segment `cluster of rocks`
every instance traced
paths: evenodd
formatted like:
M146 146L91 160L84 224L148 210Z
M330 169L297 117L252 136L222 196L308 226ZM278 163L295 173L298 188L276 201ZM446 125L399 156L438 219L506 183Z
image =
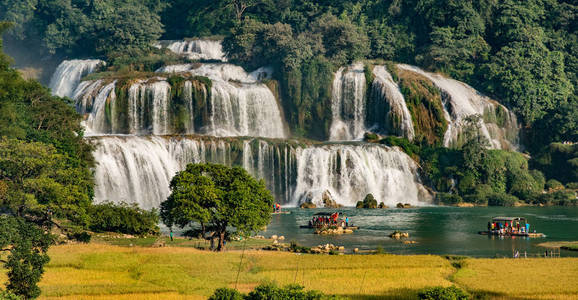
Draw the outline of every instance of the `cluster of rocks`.
M335 226L333 227L324 227L316 229L314 233L316 234L325 235L333 234L334 235L347 234L354 233L352 229L344 228L340 226Z
M328 208L340 208L344 206L342 205L337 203L333 198L329 190L327 190L323 192L321 201L323 205L323 207ZM313 195L310 191L306 196L305 200L300 206L300 208L317 208L317 204L313 203L314 199Z
M398 208L412 208L412 205L408 203L402 204L404 203L399 203L395 206Z
M281 243L278 241L282 241L285 240L285 237L283 236L272 235L271 238L273 240L273 244L277 244Z
M324 254L326 254L334 252L342 252L346 249L342 246L336 246L332 244L324 244L326 245L321 245L314 247L311 248L311 253Z
M397 230L395 231L389 235L390 238L399 240L400 239L405 238L409 238L409 233L407 232L402 232Z

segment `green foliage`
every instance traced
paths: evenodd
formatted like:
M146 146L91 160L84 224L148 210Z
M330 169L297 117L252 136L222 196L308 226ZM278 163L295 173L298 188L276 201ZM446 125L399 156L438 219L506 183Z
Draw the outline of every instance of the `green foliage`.
M387 137L379 141L379 143L384 144L388 146L396 146L402 148L404 152L413 158L417 157L420 151L420 147L417 145L404 138L392 136L387 136Z
M378 203L377 201L372 194L367 194L364 199L363 201L359 201L356 206L356 208L361 208L374 209L378 207Z
M215 290L214 294L210 297L209 296L209 300L243 300L244 298L243 296L238 290L230 288L220 288L216 290Z
M518 198L512 195L504 193L493 193L487 196L488 204L490 206L508 206L510 207L515 205L519 200Z
M564 189L564 185L558 181L554 179L549 179L551 180L546 181L545 188L548 190L555 190Z
M553 192L539 195L534 201L535 204L547 205L548 206L552 205L563 206L578 206L578 199L576 199L576 193L573 191L563 190L559 190Z
M425 300L466 300L471 298L469 296L466 292L459 288L454 286L448 287L438 287L428 288L423 290L418 293L418 298Z
M284 287L279 287L273 284L264 284L257 287L244 298L247 300L254 300L277 299L284 299L307 300L317 300L330 298L317 291L305 291L303 286L295 285L288 285Z
M127 234L140 235L157 234L159 230L158 225L159 218L158 214L155 210L147 211L140 208L135 204L130 205L125 203L118 204L108 203L102 203L90 207L88 211L90 218L90 223L89 228L94 231L99 232L117 232Z
M52 145L38 142L29 142L12 139L0 138L0 180L8 189L0 206L9 210L21 216L30 215L44 216L47 211L51 211L58 217L68 218L80 223L86 222L85 209L91 204L92 180L90 172L85 168L71 165L66 154L59 153Z
M435 198L436 202L442 204L455 205L460 203L463 202L463 198L456 194L442 193L437 193Z
M416 135L416 141L422 142L431 145L441 145L448 125L444 115L443 106L440 91L426 78L420 75L402 70L396 70L401 91L406 101L407 106L412 118Z
M170 227L176 225L182 228L193 223L199 223L204 231L206 226L214 232L219 241L218 250L224 250L224 244L227 234L246 236L261 229L269 223L271 216L271 210L274 200L270 193L267 189L263 180L257 180L247 173L244 169L237 167L230 168L222 165L210 164L189 164L185 170L176 174L171 181L171 193L167 200L161 203L161 210L160 215L163 222Z
M11 33L12 37L20 40L37 39L42 42L43 50L51 53L60 52L84 55L104 54L113 51L124 49L149 49L155 41L159 39L163 31L159 13L165 6L164 1L149 0L145 1L131 0L81 1L59 0L55 1L43 0L28 0L24 1L12 1L0 3L0 18L15 22L17 25Z
M40 295L40 289L37 285L44 271L43 267L49 260L48 255L45 253L52 242L52 237L42 229L31 223L25 221L24 219L5 215L0 216L0 244L0 251L9 253L4 261L4 268L7 269L8 282L6 286L7 291L26 299L35 298Z
M0 300L21 300L22 298L15 294L10 292L11 291L4 291L0 290Z
M548 178L552 178L564 183L578 181L578 144L571 144L553 143L543 149L532 159L531 164L534 167L541 170Z

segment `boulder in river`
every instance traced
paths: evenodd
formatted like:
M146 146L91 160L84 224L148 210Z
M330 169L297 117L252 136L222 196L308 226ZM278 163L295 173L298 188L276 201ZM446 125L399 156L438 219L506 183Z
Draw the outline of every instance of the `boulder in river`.
M407 232L402 232L397 230L395 231L389 235L390 238L399 240L400 239L405 238L409 238L409 233Z

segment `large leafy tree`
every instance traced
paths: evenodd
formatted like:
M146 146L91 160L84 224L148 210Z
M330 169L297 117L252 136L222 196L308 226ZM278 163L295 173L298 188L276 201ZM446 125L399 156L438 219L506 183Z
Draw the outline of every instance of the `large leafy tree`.
M42 229L20 218L0 214L0 252L7 252L5 259L1 260L7 270L8 282L6 286L7 290L26 299L37 298L40 294L40 289L37 285L44 271L44 265L50 260L46 252L52 241L52 237Z
M185 170L176 174L170 183L171 194L161 205L161 219L167 226L171 227L176 225L182 228L189 225L196 223L214 232L219 241L217 250L223 250L227 234L233 233L244 236L260 230L269 223L271 216L271 208L273 204L273 198L262 180L257 180L240 167L230 167L214 164L189 164Z
M86 222L84 210L91 202L93 191L93 183L90 168L94 165L90 147L82 137L83 133L80 123L80 116L63 99L51 96L48 90L36 82L23 80L19 73L8 66L8 58L0 51L0 211L7 211L17 215L29 217L37 220L52 216L68 218L82 223ZM6 28L7 24L0 24L0 28Z

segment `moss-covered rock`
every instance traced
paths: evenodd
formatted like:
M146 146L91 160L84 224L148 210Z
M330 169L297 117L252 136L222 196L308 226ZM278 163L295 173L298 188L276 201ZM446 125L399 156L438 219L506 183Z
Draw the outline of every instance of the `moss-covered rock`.
M416 73L398 69L395 73L403 95L413 120L416 140L424 140L430 145L441 145L448 125L444 115L442 99L440 91L434 86L432 82L425 77Z

